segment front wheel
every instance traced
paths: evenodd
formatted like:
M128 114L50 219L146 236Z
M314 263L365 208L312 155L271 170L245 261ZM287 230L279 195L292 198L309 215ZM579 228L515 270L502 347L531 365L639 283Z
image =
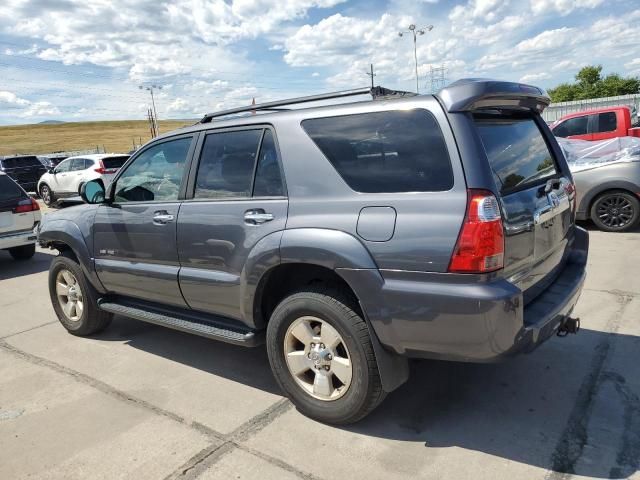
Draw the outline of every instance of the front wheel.
M274 310L267 328L267 347L269 360L277 382L297 408L305 415L323 422L334 424L348 424L358 421L370 413L384 398L380 377L367 324L356 311L355 303L333 289L311 289L295 293L283 300Z
M40 197L47 206L50 206L53 202L53 194L50 188L47 184L43 184L40 188L39 193Z
M611 232L621 232L626 231L632 228L637 224L640 217L640 201L634 195L621 191L612 191L604 193L597 197L592 206L591 211L591 217L593 221L600 230Z
M86 278L75 258L67 252L63 252L53 260L49 272L49 292L54 310L59 320L69 333L80 336L84 336L99 332L108 326L112 318L112 314L100 310L97 304L98 294Z

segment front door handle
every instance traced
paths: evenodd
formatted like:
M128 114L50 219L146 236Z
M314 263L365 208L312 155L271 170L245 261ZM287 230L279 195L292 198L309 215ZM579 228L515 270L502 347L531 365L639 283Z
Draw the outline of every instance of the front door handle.
M163 225L172 222L174 219L174 215L170 214L166 211L158 211L154 213L153 219L153 223L157 225Z
M270 213L266 213L262 208L257 210L249 210L245 212L244 217L245 222L252 225L264 224L265 223L274 220L274 215Z

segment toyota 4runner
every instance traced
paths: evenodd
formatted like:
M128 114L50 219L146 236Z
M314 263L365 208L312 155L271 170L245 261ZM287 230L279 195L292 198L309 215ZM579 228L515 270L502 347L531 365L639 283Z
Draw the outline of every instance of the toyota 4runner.
M133 155L106 189L96 180L85 183L80 193L87 204L46 215L39 228L39 243L60 251L50 266L49 287L53 307L63 326L73 335L91 335L105 328L116 314L239 345L254 346L265 343L276 382L303 414L338 425L360 420L408 378L408 357L485 362L532 350L555 333L577 332L579 322L570 316L584 283L588 243L587 232L575 226L575 194L572 178L559 147L540 114L550 101L542 89L522 84L475 79L458 81L434 95L415 96L378 87L268 103L206 115L198 124L154 139ZM374 96L370 101L287 110L286 105L365 94Z

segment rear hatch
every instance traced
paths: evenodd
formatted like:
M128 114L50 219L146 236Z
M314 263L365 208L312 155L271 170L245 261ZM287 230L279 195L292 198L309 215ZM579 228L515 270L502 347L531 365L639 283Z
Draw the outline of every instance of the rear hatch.
M6 158L1 160L4 172L10 176L19 184L29 191L35 190L36 185L40 177L46 172L46 168L36 156L20 156L16 157Z
M575 197L570 175L564 162L555 158L550 136L539 115L516 110L477 110L472 114L474 124L483 145L495 182L502 212L505 238L504 273L507 279L523 291L525 305L544 290L554 280L564 264L574 234L572 214Z
M20 206L30 202L29 196L13 181L8 176L0 174L0 236L10 234L16 232L25 231L33 228L35 220L33 211L21 213L16 213Z
M113 178L117 172L126 162L130 157L129 155L121 155L108 157L103 158L100 162L102 166L100 174L101 173L106 186Z

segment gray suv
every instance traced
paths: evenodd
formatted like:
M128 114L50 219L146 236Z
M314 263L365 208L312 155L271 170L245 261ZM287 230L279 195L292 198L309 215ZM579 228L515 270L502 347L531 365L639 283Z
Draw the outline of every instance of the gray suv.
M46 215L39 228L39 244L59 250L50 267L49 287L54 309L63 326L73 335L91 335L105 328L116 314L243 346L265 344L277 383L302 413L325 422L343 425L363 418L408 377L408 357L430 358L483 363L531 350L555 333L577 332L579 322L570 316L583 286L588 246L587 232L575 226L575 193L570 172L556 141L539 114L550 101L541 89L521 84L476 79L456 82L435 95L415 96L378 87L251 106L207 115L198 124L154 139L130 158L105 191L101 184L89 181L80 189L86 204ZM288 110L285 106L366 93L374 97L369 101Z

